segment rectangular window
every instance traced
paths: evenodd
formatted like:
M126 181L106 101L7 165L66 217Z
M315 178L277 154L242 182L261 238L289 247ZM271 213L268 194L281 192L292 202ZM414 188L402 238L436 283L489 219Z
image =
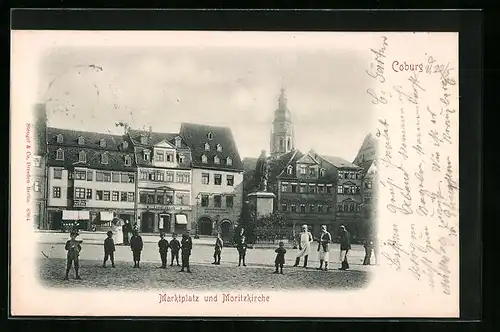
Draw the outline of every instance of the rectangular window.
M146 171L140 171L140 180L148 180L148 172Z
M92 181L93 179L93 171L89 170L88 172L87 170L87 176L86 174L87 180L88 181Z
M73 172L69 171L68 172L68 180L73 180Z
M147 194L147 203L150 204L154 204L155 202L155 195L153 194Z
M112 182L120 182L120 174L118 173L112 173Z
M214 207L219 208L221 208L222 204L220 203L222 202L221 195L215 195L214 198Z
M234 201L234 197L232 196L226 196L226 207L229 208L233 208Z
M109 201L110 199L110 191L103 191L103 200L105 201Z
M311 204L309 207L309 212L311 213L315 213L315 206Z
M287 204L282 204L282 208L281 211L283 212L287 212Z
M142 193L141 191L140 196L140 203L145 204L147 203L147 195L146 193Z
M215 174L214 177L214 184L217 185L221 185L222 181L222 175L220 174Z
M337 188L337 192L338 194L342 194L344 193L343 188L342 184L341 186L340 184Z
M128 192L127 195L127 201L130 202L134 202L134 192Z
M156 204L160 204L163 205L164 203L164 196L161 194L160 194L156 196Z
M75 188L75 198L78 199L85 199L86 195L85 188Z
M86 199L92 199L92 191L94 190L90 189L86 189Z
M182 195L178 195L177 197L177 201L179 205L184 205L185 201L185 197Z
M167 152L166 157L167 162L173 162L174 160L174 154L170 153L168 153Z
M75 170L75 179L78 180L86 180L86 171L81 171L77 170L76 172Z
M207 195L202 195L201 198L201 206L204 207L208 207L209 203L209 196Z
M292 184L291 187L291 191L292 193L296 193L297 191L297 185L296 184Z
M53 171L53 175L54 179L62 179L62 169L54 169Z
M103 200L103 191L101 190L96 190L96 200Z
M310 167L309 170L309 175L311 176L315 176L316 174L316 169L314 167Z
M326 188L327 194L331 194L332 192L332 186L327 186Z
M306 168L305 166L301 166L300 169L300 174L302 175L306 175L307 173Z
M119 192L115 191L113 191L112 194L112 201L119 201Z
M305 184L301 184L300 187L300 192L302 193L306 193L307 191L307 186Z
M293 204L291 206L291 210L290 208L291 212L296 212L296 206L297 205Z
M135 176L133 174L129 174L128 177L128 183L134 183L135 180Z
M111 182L111 174L112 173L106 172L102 175L104 175L104 182Z
M202 184L209 184L209 173L202 173Z
M288 192L288 184L286 183L282 183L281 190L283 192Z
M322 205L318 205L318 212L321 213L323 212L323 206Z
M158 151L156 154L156 161L164 162L165 158L164 160L164 152L162 151Z
M325 187L323 186L318 186L318 193L323 194L325 191Z
M173 204L173 196L169 194L166 195L166 200L165 204Z
M104 182L104 173L102 172L96 172L96 181L102 182L103 180Z
M157 181L164 182L165 178L165 176L164 172L158 171L157 170L156 179Z
M61 187L53 187L53 198L61 198Z
M181 173L177 173L176 176L176 180L178 183L182 183L184 179L183 176L183 174Z
M149 172L148 175L148 180L153 181L155 181L156 177L154 172Z
M301 213L305 213L306 212L306 208L305 204L301 204L300 207L300 211Z
M166 175L166 182L174 182L174 173L172 172L168 172L167 170Z
M232 175L228 175L226 176L227 180L227 186L233 186L234 184L234 176Z
M128 181L128 175L129 174L124 173L120 174L120 179L122 183L127 183Z
M309 193L315 193L315 185L311 185L310 183L309 188Z

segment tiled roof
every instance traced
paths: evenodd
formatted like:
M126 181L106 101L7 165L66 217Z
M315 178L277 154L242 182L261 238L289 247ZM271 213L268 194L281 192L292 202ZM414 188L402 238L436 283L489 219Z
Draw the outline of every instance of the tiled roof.
M334 166L338 168L360 168L360 167L352 163L351 163L344 159L339 157L332 156L320 155L321 158Z
M89 148L69 147L50 145L48 147L48 166L63 167L67 169L71 169L76 166L86 167L94 169L109 170L126 171L133 172L135 166L133 153L129 152L113 151L107 151ZM56 160L56 156L58 148L61 148L64 152L64 160ZM84 151L86 154L86 162L84 163L79 162L79 155L80 151ZM101 164L101 157L105 152L108 156L108 164ZM131 159L131 166L125 166L125 156L128 155Z
M139 146L143 145L141 142L141 137L145 135L148 139L148 143L145 145L151 147L163 141L166 141L175 146L175 138L178 136L183 137L178 133L164 133L152 132L140 130L129 129L128 133L130 138L135 146ZM183 139L181 142L181 148L187 149L189 147Z
M270 163L270 179L274 180L274 179L278 177L283 179L290 178L296 178L295 167L294 167L291 175L284 171L288 164L294 164L298 160L304 156L304 154L298 150L293 150L276 158L273 158Z
M122 147L126 136L101 133L71 130L49 127L47 130L47 143L50 145L55 145L63 147L89 148L93 149L113 151L133 152L133 147L129 144L127 148ZM57 137L60 133L63 137L63 143L57 143ZM79 145L78 142L79 137L82 137L84 140L83 144ZM105 143L105 147L100 146L100 139L104 139Z
M234 140L231 130L227 127L223 127L188 123L183 123L180 130L180 134L191 149L192 161L193 167L234 170L239 171L243 171L243 165ZM227 156L232 159L232 165L226 165ZM214 160L215 155L220 158L220 164L216 164ZM222 152L218 152L216 148L219 143L222 147ZM210 144L210 151L205 150L205 143ZM207 158L207 163L201 162L204 154ZM210 132L212 137L208 138Z

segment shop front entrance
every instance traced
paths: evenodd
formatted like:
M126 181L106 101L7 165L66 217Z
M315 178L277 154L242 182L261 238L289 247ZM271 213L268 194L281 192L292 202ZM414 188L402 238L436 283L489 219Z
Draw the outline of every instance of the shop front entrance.
M150 212L143 212L141 218L141 232L148 233L153 233L154 231L154 213Z

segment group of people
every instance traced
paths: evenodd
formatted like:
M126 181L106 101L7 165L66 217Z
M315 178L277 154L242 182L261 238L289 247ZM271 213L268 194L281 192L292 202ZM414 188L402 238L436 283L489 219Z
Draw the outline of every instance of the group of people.
M318 241L319 263L318 270L327 271L330 259L329 255L332 242L332 237L326 225L322 225L319 237L315 239L309 231L307 225L302 225L298 241L298 249L294 266L298 267L303 256L303 268L307 267L313 241ZM161 232L158 247L161 263L160 268L166 269L168 249L171 253L171 266L176 262L177 266L181 266L180 272L186 272L191 273L189 261L192 249L192 239L188 232L184 233L180 242L177 239L175 232L169 242L165 237L165 233ZM77 229L70 232L70 240L66 241L67 259L67 265L65 279L68 279L68 274L73 264L75 269L76 279L80 279L79 270L79 255L82 241L75 240L78 235ZM348 253L351 248L351 236L343 224L340 228L340 255L339 259L340 265L339 270L349 270ZM144 245L137 228L133 228L131 239L126 241L131 249L135 268L140 268L141 255ZM114 254L115 250L115 233L108 231L107 237L104 241L104 258L102 267L106 267L106 263L110 259L112 268L115 268ZM238 252L238 266L247 266L245 259L248 246L245 235L241 234L237 242L236 248ZM286 250L283 242L279 242L279 247L275 249L276 255L274 273L283 273ZM212 265L220 265L222 249L225 245L219 233L215 242ZM374 242L371 238L365 241L365 254L364 265L369 265L372 252L375 248ZM181 252L181 265L179 261L179 252Z

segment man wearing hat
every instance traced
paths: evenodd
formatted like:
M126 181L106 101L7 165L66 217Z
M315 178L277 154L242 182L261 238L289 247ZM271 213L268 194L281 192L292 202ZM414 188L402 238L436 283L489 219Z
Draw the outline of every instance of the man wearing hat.
M82 241L75 240L78 235L78 231L75 229L70 232L70 239L66 243L65 248L67 251L67 265L65 277L65 280L69 280L68 279L69 272L73 264L74 266L76 275L75 279L80 280L79 271L79 252L82 250L81 245Z
M139 234L138 230L134 230L132 238L130 240L130 244L132 252L133 252L134 268L140 268L140 263L141 253L143 249L143 243L142 238Z
M301 256L304 256L304 267L307 267L308 257L308 256L310 252L310 246L313 240L313 238L311 234L308 230L308 226L304 224L301 228L301 231L299 235L299 250L297 254L296 260L294 265L295 267L299 265Z
M349 266L347 259L347 254L348 252L351 248L351 243L350 234L346 229L345 225L341 225L340 228L340 259L341 265L340 270L346 270L350 267Z
M321 228L321 232L318 243L318 247L320 263L318 270L322 270L323 264L324 262L324 270L326 271L328 267L330 244L332 240L331 235L327 230L327 226L322 224Z

